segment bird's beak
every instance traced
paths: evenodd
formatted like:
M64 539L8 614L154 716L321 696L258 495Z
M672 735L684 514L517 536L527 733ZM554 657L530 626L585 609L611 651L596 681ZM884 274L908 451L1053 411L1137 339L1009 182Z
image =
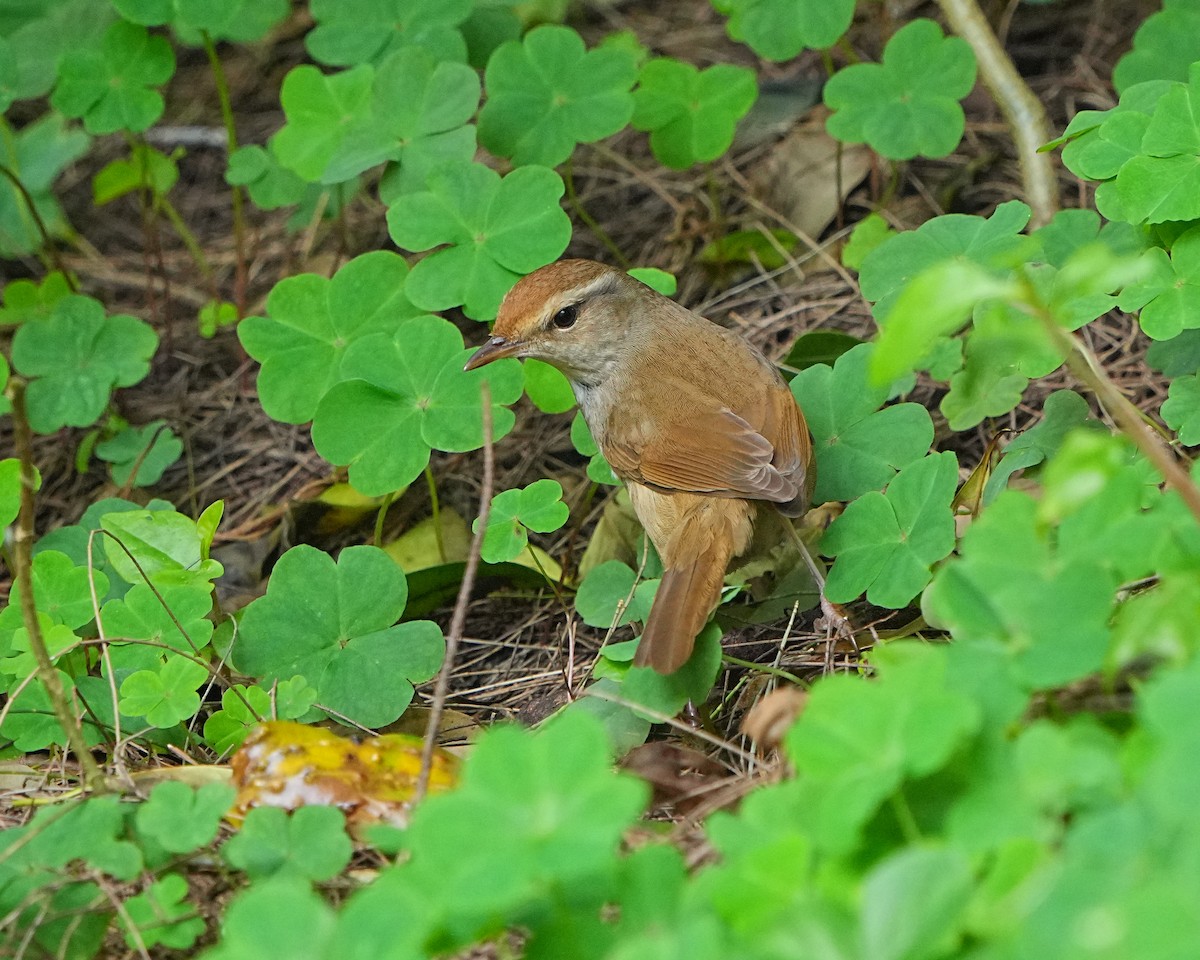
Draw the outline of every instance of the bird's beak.
M469 371L485 365L499 359L514 356L525 345L519 340L511 341L499 336L493 337L473 354L464 366L464 370Z

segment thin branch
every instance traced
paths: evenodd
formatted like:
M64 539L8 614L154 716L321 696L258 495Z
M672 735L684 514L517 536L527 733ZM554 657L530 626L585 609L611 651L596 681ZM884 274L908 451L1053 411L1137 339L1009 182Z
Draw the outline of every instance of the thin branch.
M42 239L44 250L58 272L60 272L72 293L78 293L78 288L73 277L63 263L46 225L32 196L17 174L6 165L0 163L0 174L8 180L24 202Z
M446 640L446 650L444 662L437 678L423 745L420 771L412 802L414 806L420 803L427 791L432 767L434 750L448 693L449 679L453 669L465 624L467 606L473 589L480 560L482 543L490 510L494 481L493 422L490 391L487 381L480 384L481 396L484 444L483 449L484 464L478 525L471 544Z
M14 532L15 578L20 594L23 621L37 665L37 671L58 722L81 767L86 789L101 793L105 788L105 776L86 744L78 719L69 708L61 678L49 654L40 626L32 579L32 552L35 536L35 471L32 454L32 434L27 417L24 382L15 376L10 382L8 393L10 399L16 449L20 464L20 509L16 528Z
M1017 151L1027 201L1032 210L1031 226L1038 227L1049 222L1060 207L1056 174L1050 154L1038 152L1051 138L1043 105L1026 84L991 28L975 0L938 0L950 27L971 46L979 66L981 77L1008 123Z
M1068 368L1097 398L1123 432L1128 436L1162 475L1167 485L1176 490L1193 516L1200 522L1200 491L1178 459L1146 421L1141 412L1120 390L1077 337L1065 330L1045 310L1038 310L1037 314L1056 346L1065 354Z

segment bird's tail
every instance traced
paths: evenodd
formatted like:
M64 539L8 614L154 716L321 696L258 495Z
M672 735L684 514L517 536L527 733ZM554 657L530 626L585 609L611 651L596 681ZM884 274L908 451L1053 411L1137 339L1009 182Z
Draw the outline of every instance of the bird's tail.
M719 601L726 569L733 552L730 535L716 535L703 515L687 518L674 543L671 560L664 573L640 639L634 662L634 666L648 666L661 674L673 674L689 659L697 636Z

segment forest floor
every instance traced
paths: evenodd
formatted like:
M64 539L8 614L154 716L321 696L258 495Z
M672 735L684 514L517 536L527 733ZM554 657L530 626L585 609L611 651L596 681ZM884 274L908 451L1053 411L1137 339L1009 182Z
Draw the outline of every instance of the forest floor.
M801 333L833 329L868 339L875 328L852 274L840 266L839 249L858 219L875 210L901 230L943 213L990 214L997 204L1022 195L1008 130L982 85L966 100L967 133L956 153L942 160L888 166L849 149L837 169L823 131L825 110L810 103L826 69L816 52L784 65L763 64L724 34L724 21L704 0L584 5L575 23L591 41L616 30L631 30L649 48L699 65L738 62L758 68L765 93L730 155L709 167L670 173L653 161L644 135L631 131L577 150L570 171L580 206L600 228L588 227L571 207L576 232L567 254L615 262L617 249L631 265L660 267L677 275L681 303L741 332L778 358ZM129 312L152 322L164 341L149 379L117 395L120 412L135 425L163 417L185 441L185 457L152 489L122 495L165 498L189 514L220 498L226 517L217 536L230 606L262 591L273 558L299 541L327 549L371 539L375 514L364 510L348 520L316 501L340 473L315 454L307 429L270 421L255 399L256 364L246 358L232 328L201 338L194 316L212 292L168 223L144 217L133 196L96 208L91 201L91 178L102 165L126 152L126 143L116 137L103 140L61 182L67 213L81 239L62 256L85 292L103 301L110 313ZM554 595L481 595L472 602L448 706L470 721L537 720L584 686L601 633L575 623ZM1076 111L1112 106L1111 71L1151 4L1074 0L1038 5L1013 1L998 14L1007 47L1059 131ZM336 219L287 228L288 211L265 213L250 206L248 313L259 313L273 284L305 270L326 275L365 250L391 249L382 208L370 184ZM608 496L594 493L568 437L569 416L546 416L522 401L515 430L496 446L499 491L550 475L562 481L573 516L586 501L588 512L539 544L572 571ZM217 135L212 146L187 146L172 199L204 250L220 293L229 298L235 261L224 149ZM277 95L285 71L304 58L300 13L260 48L231 50L227 64L241 143L263 143L283 122ZM82 430L37 439L35 453L44 477L38 532L76 521L86 504L117 491L99 464L78 473L73 462ZM197 133L219 133L222 124L203 51L182 52L165 115L154 143L164 150ZM1149 409L1163 400L1140 360L1146 346L1134 323L1116 315L1088 326L1089 345L1121 388ZM781 267L703 264L703 248L733 231L782 229L801 235L803 242ZM1022 430L1039 415L1045 394L1068 383L1064 375L1039 382L1014 413L952 438L964 469L970 469L1001 430ZM441 503L469 520L478 510L480 456L435 454L432 469ZM785 667L809 674L850 662L852 651L834 648L810 611L793 623ZM886 4L871 4L851 35L858 56L875 60L890 28ZM430 514L430 490L415 483L387 513L385 541ZM779 624L736 632L725 640L729 651L749 660L778 642ZM1087 205L1089 190L1064 171L1060 184L1063 206ZM912 397L937 414L942 387L922 381ZM727 671L715 695L735 697L746 671ZM453 315L469 344L483 341L485 327ZM932 4L902 4L904 15L937 15ZM445 627L449 606L432 614Z

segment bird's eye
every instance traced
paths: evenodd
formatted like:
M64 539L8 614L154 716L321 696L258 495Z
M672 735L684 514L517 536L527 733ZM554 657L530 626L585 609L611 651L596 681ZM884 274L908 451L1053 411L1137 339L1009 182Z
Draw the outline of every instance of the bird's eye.
M554 326L560 329L567 329L571 327L576 323L578 316L578 306L574 304L564 307L555 313L552 319Z

